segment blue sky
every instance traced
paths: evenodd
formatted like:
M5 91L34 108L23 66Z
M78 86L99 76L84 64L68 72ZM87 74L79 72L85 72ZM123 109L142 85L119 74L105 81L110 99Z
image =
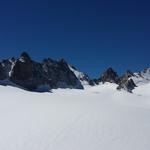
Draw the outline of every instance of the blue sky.
M119 72L120 74L129 69L136 71L150 66L150 8L149 10L150 2L147 1L125 0L61 0L6 0L4 1L0 1L0 58L5 58L13 56L18 57L22 51L26 51L35 59L40 61L45 57L50 57L55 59L64 58L69 62L92 77L96 77L108 67L111 66Z

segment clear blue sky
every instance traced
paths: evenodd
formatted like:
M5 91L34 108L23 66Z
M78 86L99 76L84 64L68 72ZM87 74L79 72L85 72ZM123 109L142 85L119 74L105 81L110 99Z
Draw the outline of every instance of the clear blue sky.
M4 1L0 0L0 58L5 58L13 56L17 57L22 51L28 51L33 58L37 60L41 60L45 57L50 57L55 59L64 58L79 69L87 73L92 77L96 77L105 69L110 66L111 66L120 73L128 69L134 70L134 71L150 67L150 2L142 0L143 1L123 0L68 0L6 0Z

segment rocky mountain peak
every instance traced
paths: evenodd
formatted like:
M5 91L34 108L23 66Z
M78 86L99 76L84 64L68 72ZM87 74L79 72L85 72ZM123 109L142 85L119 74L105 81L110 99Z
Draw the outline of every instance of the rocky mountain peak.
M59 62L63 64L65 63L66 64L67 63L65 59L63 58L61 58Z
M119 84L117 88L117 90L119 90L123 89L131 93L132 93L132 90L136 87L137 87L133 80L134 79L123 78L122 79Z
M125 74L128 78L129 78L133 76L135 76L133 72L129 70L127 70Z
M123 89L129 92L133 92L131 91L138 85L142 83L145 83L150 82L150 68L149 68L137 73L132 73L129 69L122 77L118 76L117 72L111 67L110 67L97 79L92 79L86 74L77 70L76 68L70 65L63 59L57 61L50 58L45 59L41 62L39 62L32 60L28 53L26 52L21 53L19 60L14 58L2 60L0 63L0 81L5 80L10 81L16 85L23 88L28 90L35 91L40 88L41 91L41 87L49 87L45 89L60 88L71 88L82 89L87 86L87 87L97 85L101 82L103 83L108 82L118 84L117 90L118 89L119 90Z
M115 73L114 69L111 67L109 67L106 71L106 72L111 73L111 72Z
M46 89L44 87L49 87L49 89L56 88L76 88L83 89L83 86L75 75L69 68L67 62L63 59L59 60L61 61L56 61L49 58L48 59L44 59L43 62L38 62L31 59L28 53L24 52L23 52L20 57L19 59L11 59L3 60L0 64L0 80L8 80L18 86L28 90L35 91L39 89L40 86L40 92L42 88Z
M54 60L50 58L47 58L43 60L43 64L49 64L49 65L54 63Z
M133 73L129 70L127 70L125 74L122 75L119 79L119 81L117 89L119 90L123 89L131 93L132 91L136 86L136 85L133 80L132 77L136 76L133 74L135 73Z
M28 53L26 52L22 52L20 56L20 59L19 60L23 62L27 62L31 61L31 59Z
M100 76L99 81L103 83L107 82L114 83L118 83L119 82L118 79L119 81L119 77L117 73L118 72L116 72L110 67Z

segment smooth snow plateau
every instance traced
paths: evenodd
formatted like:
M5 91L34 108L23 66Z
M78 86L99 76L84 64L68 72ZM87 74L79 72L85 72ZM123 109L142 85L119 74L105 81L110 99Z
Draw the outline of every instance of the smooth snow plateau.
M53 90L52 93L38 93L25 91L14 87L6 86L0 86L0 150L149 150L150 148L150 84L146 84L136 88L133 92L133 94L123 91L117 92L115 84L106 83L106 84L93 87L82 90L74 90L69 89L65 90L61 89Z

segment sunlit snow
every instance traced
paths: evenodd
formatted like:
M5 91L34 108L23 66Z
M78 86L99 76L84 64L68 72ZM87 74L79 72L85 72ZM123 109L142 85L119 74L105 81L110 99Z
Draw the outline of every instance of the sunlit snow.
M150 148L150 83L136 88L133 92L133 94L123 91L117 92L115 84L106 83L106 84L93 87L82 90L58 89L51 92L45 93L28 92L14 87L4 86L0 86L0 150L149 150Z

